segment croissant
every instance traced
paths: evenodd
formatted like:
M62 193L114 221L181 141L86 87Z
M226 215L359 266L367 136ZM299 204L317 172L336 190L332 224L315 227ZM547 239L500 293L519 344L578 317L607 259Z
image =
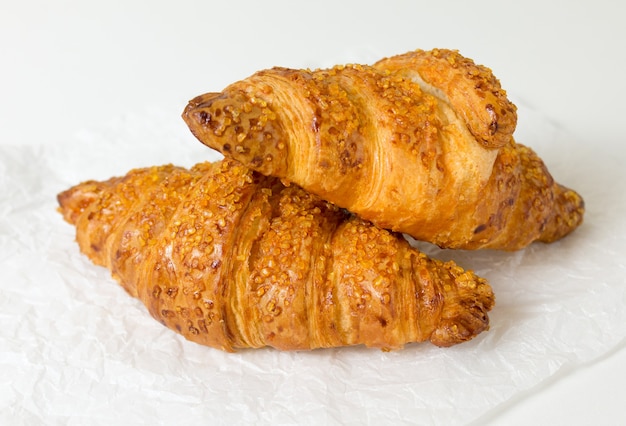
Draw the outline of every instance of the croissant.
M488 328L488 312L495 302L488 282L451 262L435 261L411 246L402 236L377 227L293 185L285 187L279 179L266 177L233 161L225 160L215 163L200 163L189 170L171 165L132 170L126 176L81 183L57 195L63 219L76 226L76 237L80 248L95 264L107 267L129 294L142 300L153 317L193 342L225 350L269 346L283 350L299 350L361 344L384 349L398 349L408 342L428 341L446 347L472 338Z
M442 50L423 51L419 50L382 60L372 66L351 65L316 71L275 68L259 72L229 86L222 93L208 93L191 100L183 112L183 117L193 134L203 143L263 174L279 177L378 225L447 248L517 250L535 241L551 242L568 234L582 222L584 202L577 193L556 183L539 157L531 149L515 142L513 136L517 121L516 109L491 71L454 51Z

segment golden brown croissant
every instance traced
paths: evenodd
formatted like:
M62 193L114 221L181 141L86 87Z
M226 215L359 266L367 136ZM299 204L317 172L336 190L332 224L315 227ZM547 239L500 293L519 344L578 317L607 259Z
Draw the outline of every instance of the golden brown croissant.
M284 187L278 179L265 177L231 160L199 164L189 170L169 165L135 170L125 176L101 182L87 181L59 194L60 211L68 222L76 225L78 246L94 263L110 268L113 275L131 295L139 298L155 318L192 341L229 351L239 348L271 346L285 351L360 344L387 349L401 348L405 343L429 340L436 345L447 346L470 339L488 327L488 313L494 302L493 292L485 280L451 262L444 263L427 257L398 235L376 227L294 186Z
M536 240L551 242L569 233L581 223L584 209L581 197L576 193L555 183L541 159L529 148L515 143L512 136L517 120L516 109L490 70L451 50L413 51L383 60L372 66L350 65L315 71L275 68L259 72L228 87L221 93L209 93L192 99L182 115L195 136L202 142L262 173L296 183L303 188L380 226L449 248L490 248L512 250L521 248Z

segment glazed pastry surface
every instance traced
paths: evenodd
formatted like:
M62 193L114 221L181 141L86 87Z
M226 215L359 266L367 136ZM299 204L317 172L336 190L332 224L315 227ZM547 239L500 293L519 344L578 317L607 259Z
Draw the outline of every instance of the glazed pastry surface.
M531 149L515 142L513 135L517 121L516 109L491 71L454 51L438 49L430 51L419 50L384 59L373 65L350 65L315 71L278 68L261 71L229 86L220 93L207 93L190 101L182 116L195 136L203 143L263 174L297 184L306 190L379 226L448 248L469 249L489 248L507 250L521 249L534 241L552 242L568 234L582 222L584 203L577 193L555 182L541 159Z
M381 229L293 185L286 187L278 179L263 176L229 159L215 163L200 163L189 170L171 165L132 170L125 176L79 184L58 195L61 214L76 227L76 238L82 252L98 265L106 266L129 294L140 299L155 319L194 342L228 351L269 346L283 350L300 350L362 344L387 350L402 348L406 343L428 341L443 347L469 340L488 328L488 312L495 302L491 288L485 280L451 262L442 262L425 256L398 234Z

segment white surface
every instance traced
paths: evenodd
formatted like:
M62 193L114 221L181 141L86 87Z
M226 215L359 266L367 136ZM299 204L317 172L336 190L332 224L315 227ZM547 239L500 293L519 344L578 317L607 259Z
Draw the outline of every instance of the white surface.
M619 218L624 202L622 99L626 97L624 7L613 1L521 2L506 7L502 2L324 2L233 2L217 5L206 2L46 2L42 1L0 2L0 145L3 149L3 186L40 194L35 200L9 192L1 195L3 217L11 217L13 209L48 205L43 191L55 189L63 180L109 177L106 173L124 173L127 165L170 158L168 152L151 152L144 157L124 143L145 133L161 141L170 136L179 143L171 147L173 158L191 160L204 152L179 132L177 115L188 99L204 91L214 90L268 66L318 67L347 62L366 62L416 48L451 47L491 67L520 107L519 136L544 156L554 176L584 193L590 210L583 228L559 246L565 256L557 259L553 249L532 249L513 259L537 262L541 257L567 266L567 255L593 259L592 265L577 264L572 282L586 281L616 294L589 291L598 303L580 302L590 309L573 313L586 340L595 332L598 339L587 349L575 334L559 336L578 350L570 354L565 347L546 366L545 378L525 391L515 392L473 422L477 424L618 424L626 421L622 400L626 390L626 357L624 324L610 323L623 314L610 310L624 305L624 220ZM197 365L204 355L203 349L182 345L141 315L141 307L125 299L102 271L90 269L79 256L69 256L77 270L91 271L60 280L46 269L6 268L0 271L1 360L2 377L14 379L19 372L31 381L0 379L0 401L17 423L36 419L38 410L46 412L50 422L76 411L117 420L111 406L127 414L122 420L136 422L143 405L110 399L110 391L133 388L123 377L142 355L153 363L138 371L160 391L157 399L165 405L190 404L189 415L204 414L201 401L212 397L211 386L192 376L188 382L175 375ZM3 267L13 255L25 260L42 252L25 246L31 239L30 233L44 224L25 222L22 234L0 221ZM340 382L340 389L350 390L345 408L335 406L343 401L327 401L347 419L360 419L359 402L368 400L367 388L381 384L373 379L356 388ZM524 342L504 305L491 316L494 325L483 342L502 335ZM308 355L286 357L264 352L255 366L238 354L243 370L257 372L279 360L297 368L307 364ZM428 397L406 383L412 398L379 404L382 409L397 409L377 416L391 418ZM48 279L61 291L52 300L13 288ZM355 351L348 355L384 368L401 356ZM166 395L167 383L159 382L164 369L173 385L201 386L203 394ZM45 362L21 373L12 368L38 354L26 351L19 357L19 347L41 349ZM217 381L232 377L232 356L211 354L221 362L213 372ZM48 243L62 254L68 230L55 221ZM155 356L133 329L146 326L163 354ZM324 355L339 377L350 377L339 352ZM443 355L432 368L436 372L457 352L480 350L480 341ZM92 340L109 324L131 335ZM493 282L499 301L514 300L510 285ZM452 254L494 276L487 268L488 259ZM255 401L246 400L245 388L229 396L242 399L240 407L254 414ZM64 341L84 336L84 342L70 353L59 352ZM30 169L33 181L24 187L10 180ZM179 365L159 365L179 350L187 356ZM94 294L81 296L82 287L94 282L107 283ZM542 278L521 267L530 284L542 290ZM285 388L294 391L309 385L283 376ZM439 417L426 409L423 417L406 420L427 424ZM19 339L45 330L57 340ZM68 149L66 169L60 174L48 168L62 164L62 149ZM551 294L536 294L539 307L550 307ZM138 156L117 162L115 149ZM72 327L67 331L46 323L46 317ZM117 380L98 387L93 380L103 377ZM496 391L511 385L504 379L491 387ZM159 118L151 133L145 117ZM413 354L418 358L436 352L425 348ZM175 418L164 409L155 413L165 420ZM471 395L465 399L482 405L481 395ZM138 395L156 396L145 389L136 389ZM25 201L21 207L6 203L17 199ZM310 413L324 412L311 402ZM56 390L71 389L70 394L54 395ZM48 181L40 177L47 172L56 178ZM71 153L84 155L86 166ZM25 153L32 153L33 162L24 161ZM493 255L506 265L513 261ZM459 410L482 412L471 406ZM530 323L521 320L520 331ZM90 359L94 352L103 359Z

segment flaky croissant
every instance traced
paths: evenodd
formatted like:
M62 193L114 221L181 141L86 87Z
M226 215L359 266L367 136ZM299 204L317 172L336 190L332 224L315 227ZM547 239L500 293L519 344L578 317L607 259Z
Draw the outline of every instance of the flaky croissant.
M229 351L239 348L271 346L285 351L360 344L387 349L401 348L405 343L429 340L436 345L448 346L470 339L488 327L488 313L495 300L489 283L453 263L429 259L400 236L374 226L292 185L285 188L278 179L265 177L231 160L198 164L189 170L169 165L135 170L122 177L82 183L59 194L60 211L68 222L76 225L78 246L94 263L110 268L113 275L131 295L139 298L155 318L192 341Z
M228 87L221 93L207 93L190 101L182 116L195 136L202 142L262 173L293 182L305 189L376 224L447 248L516 250L536 240L551 242L569 233L581 223L584 209L582 198L575 192L555 183L541 159L530 149L515 142L512 136L517 122L516 109L490 70L451 50L413 51L383 60L372 66L351 65L316 71L275 68L259 72Z

